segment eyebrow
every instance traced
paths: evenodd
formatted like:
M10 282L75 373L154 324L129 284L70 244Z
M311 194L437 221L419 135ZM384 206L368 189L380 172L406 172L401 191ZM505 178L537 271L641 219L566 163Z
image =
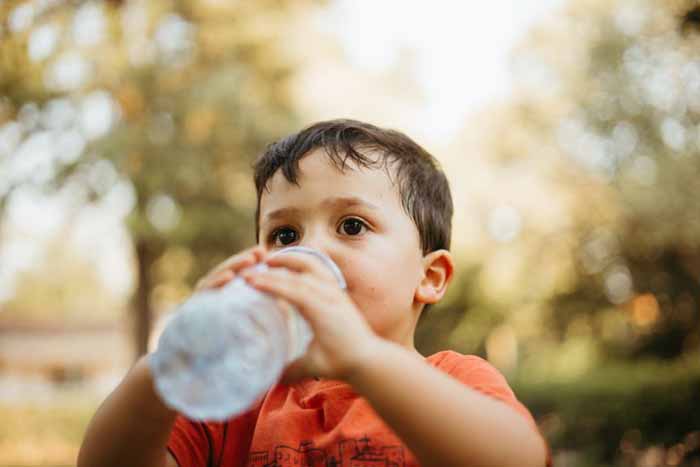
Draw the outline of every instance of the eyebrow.
M324 200L321 204L322 208L328 207L343 208L357 206L361 206L369 208L373 210L379 210L379 206L359 197L353 196L348 197L331 197ZM285 207L273 211L269 213L264 217L264 221L268 221L294 214L299 214L301 209L294 207Z

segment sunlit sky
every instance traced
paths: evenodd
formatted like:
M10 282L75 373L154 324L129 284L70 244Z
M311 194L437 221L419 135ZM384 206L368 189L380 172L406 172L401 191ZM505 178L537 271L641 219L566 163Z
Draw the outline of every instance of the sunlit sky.
M414 1L403 2L362 0L340 0L329 11L330 25L342 40L349 59L363 68L380 69L390 62L401 46L417 50L419 82L427 96L429 109L416 124L416 130L430 140L452 136L463 124L466 116L478 107L507 96L514 76L509 71L509 56L511 50L533 24L543 20L560 6L564 4L563 0L493 0L485 3L440 1L430 3Z
M426 97L426 109L409 122L409 127L403 129L424 142L447 141L462 127L469 114L490 103L507 97L514 78L509 69L509 53L532 25L548 16L564 0L493 0L489 2L406 2L366 0L341 0L332 4L324 18L324 28L338 37L352 65L360 69L380 71L392 62L402 48L415 49L417 80ZM41 261L42 241L66 223L65 201L27 197L10 210L10 221L22 234L22 240L16 239L0 251L0 300L12 296L15 272ZM113 212L93 210L70 220L74 230L73 240L80 251L103 252L98 259L92 258L105 284L118 293L127 293L133 285L127 235L120 225L124 203L116 202Z

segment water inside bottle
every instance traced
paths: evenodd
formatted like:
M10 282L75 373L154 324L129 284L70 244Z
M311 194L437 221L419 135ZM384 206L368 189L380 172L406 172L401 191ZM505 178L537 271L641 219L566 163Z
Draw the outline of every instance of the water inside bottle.
M236 278L219 290L204 290L194 295L180 306L159 339L158 348L150 357L155 386L165 403L192 419L199 420L224 420L246 410L278 380L287 364L304 354L313 337L312 329L292 305L282 308L276 299L251 287L240 278ZM320 258L335 274L341 287L345 290L346 284L341 272L332 260L320 252L306 247L297 246L279 250L273 254L296 252L310 253ZM264 263L252 267L268 268Z

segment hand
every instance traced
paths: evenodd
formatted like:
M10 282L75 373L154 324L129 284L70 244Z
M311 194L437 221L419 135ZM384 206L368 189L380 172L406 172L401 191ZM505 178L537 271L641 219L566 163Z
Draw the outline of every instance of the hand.
M244 269L252 266L262 261L267 254L263 247L256 245L256 246L246 249L230 257L218 265L197 282L195 288L195 292L206 289L213 289L221 287L233 279Z
M315 334L306 354L290 364L285 371L281 380L286 385L311 376L319 376L335 379L348 380L361 366L372 353L372 349L379 339L355 304L345 290L341 289L335 276L318 258L302 253L289 253L268 257L263 261L271 268L266 271L244 271L241 275L251 286L274 296L295 306L300 313L309 323Z

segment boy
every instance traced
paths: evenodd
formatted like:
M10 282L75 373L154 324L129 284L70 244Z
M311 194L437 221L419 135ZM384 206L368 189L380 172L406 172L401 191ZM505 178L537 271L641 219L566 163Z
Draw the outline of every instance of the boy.
M99 409L89 426L78 458L78 467L135 467L392 466L396 467L541 466L551 463L547 447L527 409L519 403L499 372L482 359L446 350L425 358L416 351L412 338L420 313L443 297L453 276L453 261L449 252L452 204L448 183L433 157L404 134L351 120L336 120L318 123L269 146L255 164L257 246L228 259L199 282L198 288L219 287L239 273L250 285L295 305L312 327L316 336L307 353L288 367L282 378L250 411L221 423L191 421L167 408L154 392L146 358L141 359ZM347 281L347 291L341 290L333 276L317 259L303 255L279 255L270 259L267 253L291 245L303 245L321 250L336 262ZM270 271L253 273L245 268L262 260L268 263Z

